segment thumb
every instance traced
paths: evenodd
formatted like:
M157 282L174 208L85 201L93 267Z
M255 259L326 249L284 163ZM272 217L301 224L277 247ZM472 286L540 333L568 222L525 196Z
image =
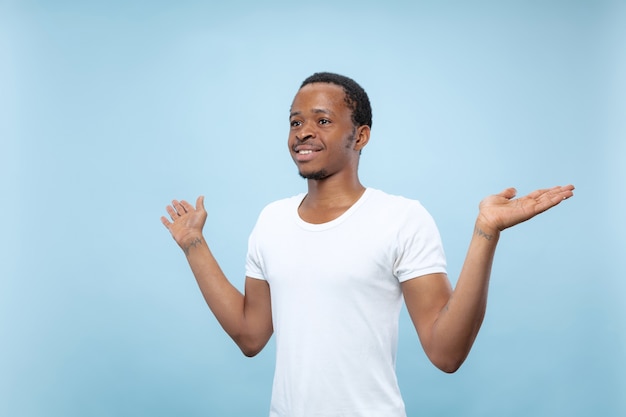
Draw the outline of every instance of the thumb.
M505 198L509 200L512 199L516 196L517 192L517 191L515 188L511 187L504 190L500 193L498 195Z
M204 210L204 196L200 196L197 198L196 205L196 209L199 210Z

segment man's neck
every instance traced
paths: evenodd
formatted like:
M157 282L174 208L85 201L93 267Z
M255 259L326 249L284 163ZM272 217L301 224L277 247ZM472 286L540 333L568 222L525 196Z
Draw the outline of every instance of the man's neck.
M363 195L365 188L357 178L350 182L342 181L332 181L332 178L321 180L308 180L308 192L301 204L298 210L300 217L305 221L318 224L330 221L340 216L347 210Z

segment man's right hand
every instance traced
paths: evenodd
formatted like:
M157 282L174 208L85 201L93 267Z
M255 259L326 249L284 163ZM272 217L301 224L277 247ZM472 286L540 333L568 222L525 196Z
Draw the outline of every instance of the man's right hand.
M162 224L170 231L172 236L179 246L187 253L191 246L195 246L194 242L198 242L202 240L202 231L207 217L207 213L204 207L204 196L198 196L195 209L189 202L183 200L181 201L173 200L171 205L167 206L166 209L172 221L170 221L164 216L161 217Z

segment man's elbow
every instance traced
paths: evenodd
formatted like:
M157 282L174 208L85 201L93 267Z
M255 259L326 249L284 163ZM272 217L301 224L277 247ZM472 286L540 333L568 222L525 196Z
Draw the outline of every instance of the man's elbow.
M440 364L435 364L436 367L442 371L449 374L455 373L460 367L462 363L451 363L449 364L444 364L438 365Z
M445 357L436 357L430 358L433 365L442 371L449 374L455 373L462 365L466 359L467 355L459 356L453 356L452 355Z
M242 352L246 357L253 357L260 353L266 344L268 340L259 339L251 338L240 338L235 341Z
M239 346L242 352L244 355L245 356L250 358L255 356L263 349L261 348L253 348Z

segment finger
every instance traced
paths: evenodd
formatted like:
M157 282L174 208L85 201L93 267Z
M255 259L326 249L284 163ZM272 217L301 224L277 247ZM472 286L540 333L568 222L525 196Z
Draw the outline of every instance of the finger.
M573 192L575 188L572 184L566 186L560 187L562 188L562 192L563 200L567 199L573 196L574 194Z
M172 203L172 205L176 211L179 217L186 213L186 211L183 205L179 201L175 200L173 200Z
M549 189L536 191L536 193L541 193L535 198L537 202L536 211L538 212L542 212L561 203L563 201L573 195L572 190L568 187L555 186Z
M163 225L169 230L172 223L168 221L166 217L165 216L161 216L161 218L160 218Z
M199 210L204 210L204 196L200 196L197 198L196 205L196 209Z
M551 187L553 188L539 189L534 191L528 194L527 197L537 200L543 196L548 195L560 187Z
M185 212L190 212L194 210L194 208L191 204L184 200L182 200L181 203L180 203L183 208Z
M566 186L555 186L550 188L542 189L537 190L529 194L528 196L535 199L545 196L550 199L563 200L572 196L573 196L574 185L568 185Z
M176 210L172 206L168 206L167 205L166 210L172 219L173 220L175 221L180 216Z
M550 189L545 193L548 198L559 202L573 196L573 186L557 186Z

